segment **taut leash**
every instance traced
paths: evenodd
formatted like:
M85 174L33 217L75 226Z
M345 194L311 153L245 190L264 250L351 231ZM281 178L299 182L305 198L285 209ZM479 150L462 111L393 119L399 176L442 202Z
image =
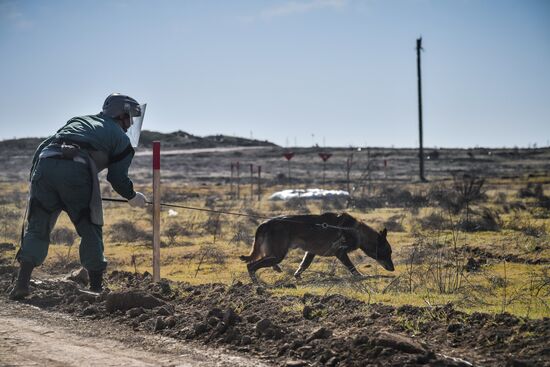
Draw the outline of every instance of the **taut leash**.
M186 209L213 213L230 215L246 217L269 220L270 219L278 219L278 220L291 222L303 224L312 224L320 227L323 229L334 229L354 231L356 230L355 228L343 227L331 225L325 222L323 223L307 223L305 222L282 218L271 217L233 212L210 209L201 208L175 204L165 203L160 202L160 205L166 207L170 207ZM123 199L102 197L102 201L111 202L116 202L127 203L129 200ZM154 203L150 201L146 201L147 204L151 205Z

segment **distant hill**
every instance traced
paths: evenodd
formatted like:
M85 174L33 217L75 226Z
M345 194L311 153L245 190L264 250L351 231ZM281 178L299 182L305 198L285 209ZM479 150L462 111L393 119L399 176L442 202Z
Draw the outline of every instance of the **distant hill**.
M196 136L182 131L178 131L170 133L163 133L147 130L143 130L140 137L140 147L150 148L153 141L158 140L162 142L163 149L170 148L184 149L187 148L209 148L233 146L271 146L276 147L277 145L266 140L265 141L224 135L214 135L203 137ZM5 151L34 151L36 148L45 138L22 138L18 139L12 139L0 141L0 150Z
M170 133L161 133L147 130L143 130L140 137L140 146L150 147L155 139L162 142L163 148L209 148L216 147L239 146L272 146L276 147L277 145L266 140L259 140L223 135L213 135L202 137L196 136L182 131L178 131Z

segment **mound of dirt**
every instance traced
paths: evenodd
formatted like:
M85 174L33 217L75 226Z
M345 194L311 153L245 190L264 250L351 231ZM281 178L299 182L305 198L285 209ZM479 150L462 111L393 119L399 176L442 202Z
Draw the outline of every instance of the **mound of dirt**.
M519 318L505 313L495 315L476 313L470 315L454 310L452 306L424 308L408 306L397 307L381 304L368 304L338 295L319 296L307 294L302 297L285 296L279 297L273 296L268 288L237 282L230 286L212 284L195 286L163 280L155 284L150 274L136 274L116 271L109 274L107 281L110 288L117 291L106 291L98 295L81 290L76 282L65 280L35 280L32 286L32 295L23 302L39 307L72 314L74 318L103 319L147 333L155 333L178 340L186 340L214 346L221 346L285 366L414 366L421 365L444 366L467 366L476 365L491 366L550 365L550 319L534 320ZM7 292L16 268L0 261L0 291Z

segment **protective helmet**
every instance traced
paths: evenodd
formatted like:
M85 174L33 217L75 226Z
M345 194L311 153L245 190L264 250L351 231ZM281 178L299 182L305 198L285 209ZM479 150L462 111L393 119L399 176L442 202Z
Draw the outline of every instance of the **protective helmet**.
M130 117L138 117L142 114L141 107L138 102L134 99L128 96L117 93L113 93L107 97L103 105L102 112L105 115L114 118L127 113Z

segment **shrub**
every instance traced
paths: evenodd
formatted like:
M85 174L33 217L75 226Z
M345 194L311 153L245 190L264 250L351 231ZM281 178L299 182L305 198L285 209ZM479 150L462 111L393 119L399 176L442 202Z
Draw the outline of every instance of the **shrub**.
M68 246L72 246L76 238L75 232L72 230L68 228L64 227L59 227L61 228L55 228L51 233L50 237L50 241L55 244L63 244Z
M134 223L127 220L122 220L115 223L110 226L109 235L112 240L118 242L135 242L140 240L145 241L152 241L152 235L138 228Z
M229 243L233 243L237 244L239 243L243 243L247 245L251 245L254 240L253 234L255 229L243 222L237 222L235 226L234 225L233 235Z
M535 198L539 199L545 196L543 191L542 184L540 183L528 183L525 188L520 188L518 191L517 196L520 198Z
M299 211L305 214L309 213L310 212L305 199L303 198L295 197L285 201L285 208L290 210Z
M453 176L453 183L451 187L440 185L432 186L429 191L428 197L447 210L451 210L455 214L459 214L464 208L466 211L467 220L469 220L470 206L474 203L483 201L488 198L483 190L483 186L485 182L484 178L480 178L474 173L463 173L463 174Z
M469 232L480 231L499 231L502 226L502 221L498 212L491 210L487 208L483 208L482 214L473 214L468 217L464 218L457 223L457 228L461 230Z
M335 198L325 198L321 200L321 209L323 212L332 211L330 210L340 211L346 208L347 199Z
M177 237L182 236L189 235L189 231L184 227L180 224L175 222L171 222L166 228L163 233L167 238L168 239L167 244L169 246L175 246L178 244L177 239Z
M450 225L449 221L446 220L444 216L441 212L433 212L428 215L424 217L416 219L420 225L422 229L427 230L439 230L448 229Z
M220 232L221 228L221 221L220 214L216 213L210 213L207 219L204 223L202 228L203 228L204 233L210 234L215 236Z
M403 215L395 215L391 217L386 221L385 221L384 225L387 230L391 232L405 232L404 228L402 224L404 217Z

